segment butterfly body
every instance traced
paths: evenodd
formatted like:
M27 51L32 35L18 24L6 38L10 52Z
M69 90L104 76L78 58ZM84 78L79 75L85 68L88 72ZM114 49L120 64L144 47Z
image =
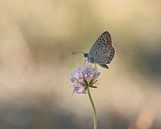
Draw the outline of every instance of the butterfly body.
M112 45L111 34L110 36L109 32L105 31L105 32L100 35L100 36L96 41L91 48L88 53L84 53L84 55L90 63L94 63L99 65L103 67L104 68L108 68L108 65L106 64L110 64L110 63L114 57L115 53L115 50Z

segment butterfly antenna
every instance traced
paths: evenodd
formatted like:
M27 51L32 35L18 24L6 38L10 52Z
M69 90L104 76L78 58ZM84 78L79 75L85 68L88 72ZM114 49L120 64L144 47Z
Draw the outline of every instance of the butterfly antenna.
M71 53L73 54L71 55L81 54L85 54L85 52L81 51L75 51Z

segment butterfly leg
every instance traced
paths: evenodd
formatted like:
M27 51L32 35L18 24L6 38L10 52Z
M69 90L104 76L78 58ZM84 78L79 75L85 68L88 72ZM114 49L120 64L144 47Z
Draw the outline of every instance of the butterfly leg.
M109 67L105 64L98 64L104 68L108 69Z
M86 66L86 59L84 62L84 66Z
M95 62L94 65L94 66L96 69L97 71L97 66Z
M84 62L84 66L88 66L88 61L86 59Z
M92 63L89 62L89 66L92 67Z
M87 66L91 66L92 65L88 60L87 62Z

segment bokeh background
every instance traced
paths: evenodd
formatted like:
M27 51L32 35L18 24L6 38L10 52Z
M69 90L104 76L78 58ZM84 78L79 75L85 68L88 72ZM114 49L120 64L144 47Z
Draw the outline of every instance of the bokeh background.
M110 32L112 36L113 44L116 50L116 54L108 70L98 67L101 74L98 81L98 89L92 89L92 94L97 108L98 120L98 129L161 129L161 7L161 1L157 0L154 1L144 0L86 0L0 0L0 129L92 129L93 124L91 106L87 95L72 95L72 90L70 87L70 76L72 71L84 63L84 59L82 55L72 56L72 52L77 50L88 51L91 46L102 32L106 30Z

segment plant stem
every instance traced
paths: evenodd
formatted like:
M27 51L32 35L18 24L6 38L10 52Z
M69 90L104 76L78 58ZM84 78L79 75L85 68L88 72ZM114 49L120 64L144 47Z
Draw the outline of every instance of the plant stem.
M92 97L90 92L90 88L88 86L87 90L90 101L93 109L93 119L94 125L94 129L97 129L97 121L96 114L96 110Z

